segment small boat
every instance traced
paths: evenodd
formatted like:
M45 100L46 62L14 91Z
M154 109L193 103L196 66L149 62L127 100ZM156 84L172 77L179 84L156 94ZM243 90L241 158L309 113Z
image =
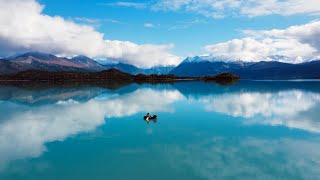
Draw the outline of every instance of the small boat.
M144 115L144 120L149 123L150 120L154 122L155 124L157 121L157 115L150 116L149 113L145 116Z
M150 120L157 119L157 115L152 115L154 116L144 116L145 121L146 120Z
M153 119L157 119L157 115L155 115L151 117L148 118L152 120Z

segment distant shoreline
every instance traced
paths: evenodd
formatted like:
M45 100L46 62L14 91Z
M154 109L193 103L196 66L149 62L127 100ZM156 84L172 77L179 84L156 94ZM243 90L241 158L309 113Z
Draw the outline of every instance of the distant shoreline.
M148 83L163 83L183 81L219 81L228 83L240 80L239 76L229 73L224 73L216 75L211 76L199 77L180 77L173 75L158 75L154 74L148 75L143 74L133 75L120 71L116 69L110 69L105 71L97 72L56 72L40 71L32 70L21 72L11 75L4 75L0 76L0 82L26 82L30 81L35 82L111 82L109 81L118 82L123 82Z

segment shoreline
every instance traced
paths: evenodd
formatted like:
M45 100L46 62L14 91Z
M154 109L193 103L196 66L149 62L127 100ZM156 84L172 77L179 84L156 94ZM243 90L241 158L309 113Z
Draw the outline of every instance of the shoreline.
M201 77L180 77L172 74L166 75L159 75L155 74L147 75L143 74L133 75L120 71L116 69L111 69L106 71L94 72L60 72L38 71L33 71L35 70L21 72L16 74L10 75L4 75L0 76L0 82L36 82L98 82L129 82L144 83L153 82L157 83L166 82L191 81L224 81L226 82L239 81L240 77L236 75L229 73L223 73L216 75Z

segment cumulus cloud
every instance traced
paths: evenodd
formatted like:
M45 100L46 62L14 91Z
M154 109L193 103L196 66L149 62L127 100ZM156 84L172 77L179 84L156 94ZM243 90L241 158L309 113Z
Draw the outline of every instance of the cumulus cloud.
M115 59L125 63L129 63L141 67L149 67L157 65L173 65L179 63L180 58L168 52L175 46L171 44L158 45L148 44L139 45L132 42L126 41L108 40L104 39L104 34L96 31L92 26L86 25L81 25L74 22L66 20L58 16L49 16L42 13L44 7L34 0L11 0L13 1L0 0L0 56L6 56L14 54L18 52L33 51L38 51L69 56L82 54L94 58L100 58Z
M213 45L208 45L204 48L208 53L213 54L219 56L225 56L243 59L246 60L250 60L254 61L260 59L256 57L261 57L266 56L270 54L276 53L276 49L270 46L269 42L260 42L252 38L245 38L243 39L234 39L230 41Z
M245 16L254 17L259 16L276 14L286 16L298 14L316 15L320 14L319 0L310 0L306 3L305 1L301 0L267 0L263 1L245 0L180 0L161 0L152 6L152 9L156 10L175 11L182 10L187 12L191 12L214 18L222 18L228 16Z
M303 25L293 26L283 30L279 29L275 29L267 31L244 31L245 34L251 36L258 38L269 38L280 39L284 39L288 40L289 39L293 39L299 42L299 43L309 45L309 46L314 48L319 54L320 50L320 41L318 37L320 36L320 21L318 20L311 22Z
M301 62L301 58L306 59L320 54L320 43L319 39L320 31L320 21L315 21L303 25L297 26L292 26L286 29L280 30L281 29L265 30L261 31L249 30L245 30L244 33L247 37L242 39L234 39L227 42L210 45L205 46L206 51L211 54L243 59L244 60L253 61L268 60L264 57L275 55L279 55L291 57L293 59L293 63L296 62Z

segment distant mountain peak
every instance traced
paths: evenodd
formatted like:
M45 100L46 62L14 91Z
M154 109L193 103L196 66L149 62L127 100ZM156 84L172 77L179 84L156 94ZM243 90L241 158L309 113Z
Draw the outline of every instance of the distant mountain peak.
M71 59L60 57L50 54L38 52L29 52L13 57L7 59L9 60L16 65L23 67L18 69L22 69L43 70L50 71L100 71L105 69L104 67L95 61L85 56L78 56Z
M200 63L208 61L206 60L200 56L196 56L194 57L189 57L182 61L182 63Z
M287 56L281 55L271 55L264 58L261 58L261 61L273 61L282 62L286 62L291 61L291 58Z
M268 62L272 61L286 63L293 64L297 64L305 62L309 62L313 61L320 60L320 56L316 56L312 58L304 58L300 56L292 57L282 55L278 55L276 54L274 55L267 56L265 57L261 57L250 61L245 59L229 57L225 56L224 56L204 55L191 57L186 58L181 64L186 63L194 63L213 62L233 63L239 64L252 63L254 63L264 61Z
M73 59L79 59L92 60L92 59L86 56L82 55L79 55L72 58Z
M48 60L52 59L57 58L56 56L51 54L39 52L28 52L26 53L25 53L21 55L17 56L18 57L32 57L44 60Z
M320 56L315 56L313 57L308 60L309 62L314 61L319 61L320 60Z
M238 58L232 58L224 56L219 56L207 55L203 55L201 56L189 57L185 59L182 63L195 63L212 62L230 62L228 63L235 62L244 62L244 61Z
M80 56L76 56L69 60L76 63L88 64L86 65L90 64L95 63L97 62L92 59L88 57L83 55L78 55Z
M262 59L264 61L274 61L286 63L295 64L306 62L307 62L306 59L303 58L299 56L295 57L290 57L282 55L270 55L272 56L268 56Z

